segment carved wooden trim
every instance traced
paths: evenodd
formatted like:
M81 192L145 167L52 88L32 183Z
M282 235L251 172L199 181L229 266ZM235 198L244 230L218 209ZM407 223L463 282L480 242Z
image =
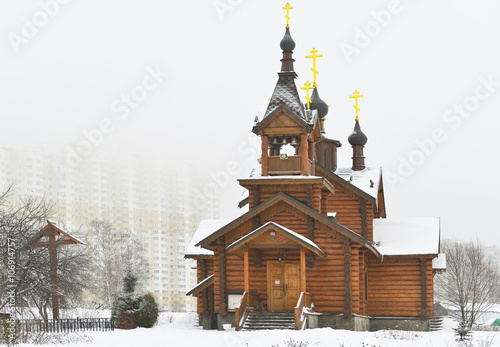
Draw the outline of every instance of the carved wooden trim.
M381 259L373 257L368 257L367 263L371 264L375 264L394 263L398 263L415 264L419 264L419 260L414 258L399 258L397 259L384 257L383 261L383 263Z
M295 210L294 208L287 204L282 203L278 205L277 205L275 210L273 211L268 212L270 213L261 214L262 218L262 222L263 224L267 222L272 220L275 216L281 213L285 212L293 215L299 219L305 222L307 221L307 215L304 213Z
M205 288L202 292L201 294L202 298L201 297L202 303L202 311L201 315L205 317L209 317L209 303L208 292L208 288ZM201 259L199 260L200 264L200 279L201 281L207 278L207 276L206 259Z
M256 185L252 185L253 204L253 206L254 208L258 206L260 203L260 196L259 187Z
M362 236L365 238L367 238L367 210L366 206L367 202L364 198L360 198L360 211L361 215L362 231Z
M428 319L427 308L427 269L426 258L421 258L420 261L421 283L421 295L422 299L421 308L421 314L420 319L422 320L426 320Z
M310 216L307 216L307 222L308 234L308 238L312 241L314 241L314 218Z
M353 313L352 306L352 298L351 291L352 291L351 287L352 283L351 274L351 251L350 240L345 236L343 236L344 263L345 288L344 316L347 318L351 317Z
M227 315L227 308L226 283L226 259L224 238L223 236L217 239L217 250L219 257L219 315L223 316Z

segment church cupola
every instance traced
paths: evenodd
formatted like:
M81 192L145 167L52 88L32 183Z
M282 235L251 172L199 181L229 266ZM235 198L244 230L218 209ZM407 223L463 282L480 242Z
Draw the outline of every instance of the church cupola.
M360 126L359 121L358 111L360 110L358 106L358 98L363 97L363 95L359 95L359 93L356 89L353 96L350 96L350 98L355 98L356 102L354 106L356 110L356 115L355 126L353 132L349 135L348 140L351 145L353 149L353 164L352 169L356 171L360 171L365 169L365 159L363 150L365 145L367 142L367 137L362 131Z
M322 132L325 132L324 125L324 121L327 114L328 114L329 108L326 102L324 102L319 96L318 89L316 86L313 90L311 97L311 102L309 106L311 110L317 110L319 118L320 118L322 126Z

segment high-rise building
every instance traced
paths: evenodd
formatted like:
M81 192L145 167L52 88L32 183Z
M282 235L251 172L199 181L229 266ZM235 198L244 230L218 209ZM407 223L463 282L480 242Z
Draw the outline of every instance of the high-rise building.
M195 309L195 300L185 296L185 292L196 283L196 274L191 260L184 258L184 251L201 219L218 217L218 198L203 194L209 179L189 164L174 169L168 159L152 158L110 150L100 150L85 157L68 158L73 152L50 145L35 148L24 148L12 146L0 146L0 186L2 190L10 184L14 183L14 196L30 195L49 199L55 204L57 221L63 222L70 231L83 230L93 219L107 220L115 227L129 230L142 240L145 252L143 256L149 263L151 276L144 289L153 293L162 309L172 311L190 311Z

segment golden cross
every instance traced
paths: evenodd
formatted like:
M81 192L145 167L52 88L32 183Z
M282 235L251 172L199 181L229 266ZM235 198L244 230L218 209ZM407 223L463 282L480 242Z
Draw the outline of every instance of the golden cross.
M311 102L310 97L309 90L314 88L308 80L305 84L305 87L301 87L301 89L306 90L307 90L307 95L305 99L307 100L307 107L308 111L310 108L310 104Z
M315 54L319 52L314 48L311 51L312 55L308 56L305 57L308 58L312 58L313 60L313 68L310 69L313 71L314 77L314 82L313 86L315 87L317 86L316 79L316 75L320 73L316 70L316 58L319 58L324 56L322 55L317 55Z
M356 102L356 106L355 104L354 107L356 110L356 121L359 121L358 112L361 109L358 106L358 98L363 97L363 95L359 95L359 93L356 89L353 96L348 96L351 98L355 98Z
M289 26L289 22L290 18L289 14L289 10L293 9L293 6L292 8L288 2L285 7L282 9L287 11L286 17L287 19L287 25L286 27L288 30Z

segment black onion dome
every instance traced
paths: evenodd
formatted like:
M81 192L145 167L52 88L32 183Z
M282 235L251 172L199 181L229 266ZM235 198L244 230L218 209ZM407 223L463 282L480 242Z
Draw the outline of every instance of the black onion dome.
M295 43L290 34L290 32L289 28L287 28L284 36L280 43L280 46L283 52L292 52L295 48Z
M349 143L353 146L364 146L367 142L367 137L362 131L359 124L359 121L356 120L355 126L353 132L349 135L348 139Z
M313 90L311 98L310 109L313 110L317 110L320 118L325 118L325 117L328 113L329 109L327 104L319 97L319 94L316 86Z

